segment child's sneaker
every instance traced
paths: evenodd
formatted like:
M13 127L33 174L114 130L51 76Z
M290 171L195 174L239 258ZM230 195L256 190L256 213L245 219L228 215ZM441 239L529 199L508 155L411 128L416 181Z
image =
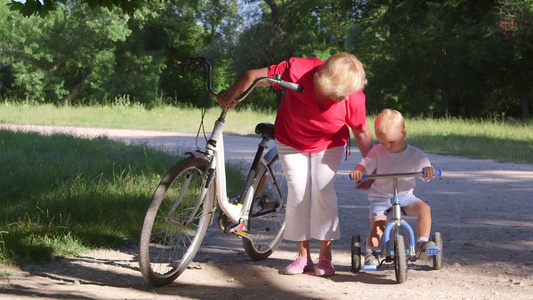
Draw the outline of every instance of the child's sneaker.
M312 259L299 256L298 257L293 263L292 263L285 268L284 273L288 275L292 275L301 274L303 273L314 269L314 265Z
M416 245L416 255L418 259L424 260L428 258L428 256L426 252L426 248L429 247L436 247L436 246L435 242L431 241L419 241Z
M366 251L365 255L364 256L364 265L367 266L376 266L376 268L379 264L379 261L372 251Z
M315 268L315 274L318 276L330 276L335 274L335 270L330 259L321 256L317 265Z

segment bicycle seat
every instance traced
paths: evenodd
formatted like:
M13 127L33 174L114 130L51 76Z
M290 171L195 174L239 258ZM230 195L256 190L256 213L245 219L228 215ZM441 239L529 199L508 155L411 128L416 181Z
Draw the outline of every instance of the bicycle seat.
M274 124L268 123L261 123L257 124L255 129L255 133L264 136L262 137L267 137L271 139L275 139L274 128Z

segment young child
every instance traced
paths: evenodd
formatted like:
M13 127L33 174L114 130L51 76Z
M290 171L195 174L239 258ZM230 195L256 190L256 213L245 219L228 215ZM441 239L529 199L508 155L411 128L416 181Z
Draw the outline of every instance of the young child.
M428 175L422 179L428 181L434 178L434 170L426 154L417 148L407 144L404 139L406 135L404 120L400 112L388 109L384 109L377 117L374 124L375 134L380 143L372 148L366 157L361 160L354 170L350 174L353 180L360 181L363 174L375 172L379 174L416 172L423 171ZM393 181L389 179L376 179L370 188L368 199L370 203L370 215L371 223L366 242L365 265L378 265L378 260L375 252L387 221L384 211L390 207L390 200L393 195ZM431 213L430 206L414 196L413 191L416 184L415 177L398 179L398 195L401 199L401 206L408 215L417 216L417 233L418 239L416 247L417 257L426 259L425 250L427 246L435 246L434 242L429 240L431 228Z

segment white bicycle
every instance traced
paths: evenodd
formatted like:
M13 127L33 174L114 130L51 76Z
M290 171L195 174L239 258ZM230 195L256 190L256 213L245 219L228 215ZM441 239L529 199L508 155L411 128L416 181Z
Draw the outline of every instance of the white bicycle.
M230 200L227 196L223 132L227 110L224 106L203 152L198 150L194 153L186 153L187 157L175 164L167 173L157 187L145 215L139 245L139 264L141 272L146 281L155 286L161 286L169 284L182 274L195 256L201 245L208 227L213 223L217 207L220 207L218 222L220 230L242 238L245 251L254 260L264 259L270 256L282 241L285 222L286 183L275 146L263 155L268 141L274 139L274 125L266 123L259 123L254 131L262 137L240 194ZM268 81L295 92L302 92L303 88L296 84L280 80L278 75L273 78L263 77L256 80L235 103L242 102L260 81ZM203 67L206 74L208 91L211 95L216 96L211 87L211 64L204 58L194 58L180 61L181 64Z

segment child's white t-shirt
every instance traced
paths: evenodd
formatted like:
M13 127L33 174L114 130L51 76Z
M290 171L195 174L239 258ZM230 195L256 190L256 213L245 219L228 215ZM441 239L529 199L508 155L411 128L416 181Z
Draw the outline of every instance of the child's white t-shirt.
M370 174L376 170L376 174L420 172L425 167L432 166L426 154L422 151L414 146L408 145L404 151L397 153L391 153L380 144L373 147L369 152L367 156L358 163L365 167L368 174ZM369 192L368 197L370 201L378 199L389 198L393 197L393 180L390 178L376 179L372 185ZM401 197L412 193L416 184L416 177L406 177L404 178L398 178L398 196Z

